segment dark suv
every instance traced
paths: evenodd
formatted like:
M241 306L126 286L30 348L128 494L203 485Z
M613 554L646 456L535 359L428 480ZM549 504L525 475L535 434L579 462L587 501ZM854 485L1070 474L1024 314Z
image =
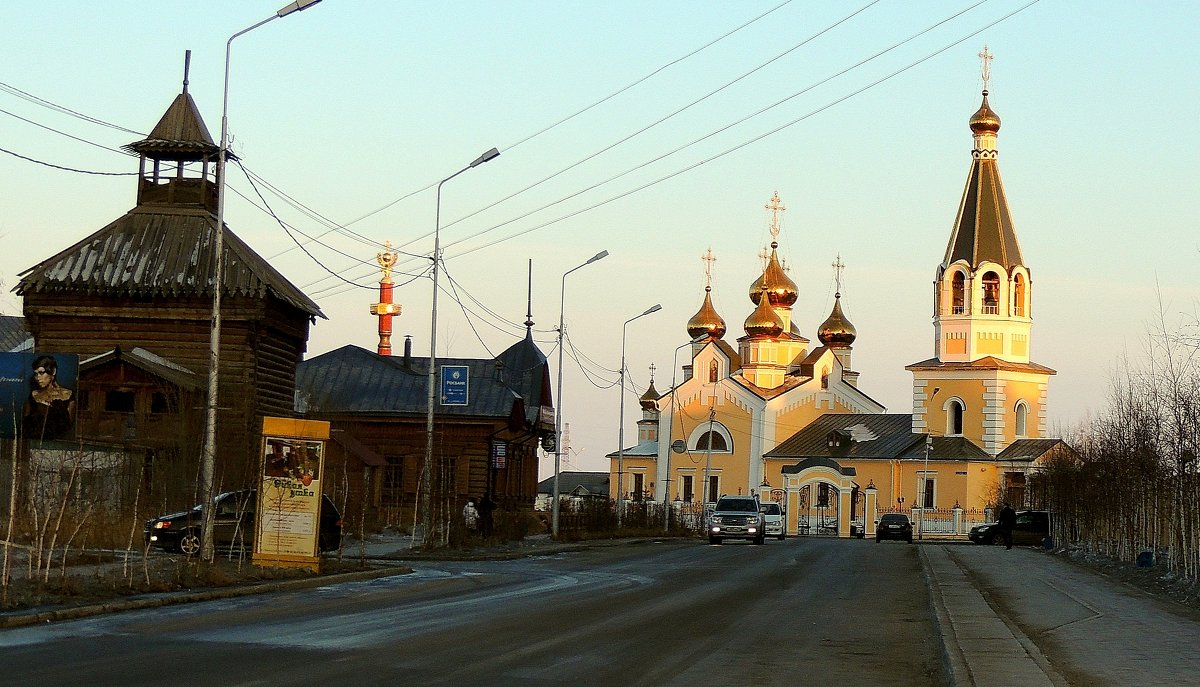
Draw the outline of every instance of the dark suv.
M1050 520L1048 511L1025 510L1017 512L1012 533L1012 540L1014 545L1027 545L1042 546L1050 535ZM974 526L969 532L968 537L972 542L982 544L1003 544L1003 538L998 521Z
M215 499L214 542L218 548L252 548L254 538L257 497L254 488L219 494ZM196 505L191 510L158 517L145 522L144 535L147 545L196 556L201 547L202 505ZM340 548L342 523L340 513L328 495L323 495L320 516L318 547L323 552Z
M733 538L747 539L762 545L765 541L765 519L760 510L760 504L756 498L745 496L725 496L718 500L709 521L709 541L713 544L720 544L724 539Z

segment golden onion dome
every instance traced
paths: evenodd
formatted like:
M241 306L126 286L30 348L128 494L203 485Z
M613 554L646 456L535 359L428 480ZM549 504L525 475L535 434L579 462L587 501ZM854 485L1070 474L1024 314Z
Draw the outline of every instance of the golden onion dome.
M763 291L767 292L769 302L772 307L791 307L798 299L798 287L787 275L780 264L777 255L777 242L772 242L771 246L772 250L770 258L764 272L750 287L749 296L752 302L758 305Z
M830 316L823 322L818 331L818 337L822 344L831 348L849 348L856 339L856 329L843 313L840 304L840 293L836 293L835 302Z
M639 402L642 408L646 410L657 410L657 401L659 395L654 386L653 380L651 380L649 387L645 393L640 397Z
M744 326L747 335L753 337L764 337L777 338L784 330L784 323L775 312L770 303L770 296L764 299L760 295L757 307L745 321Z
M970 119L970 127L973 132L977 134L986 132L997 133L1001 125L1001 121L999 117L990 107L987 99L988 91L984 89L982 106L978 110Z
M706 286L704 300L700 310L687 322L687 330L690 337L694 339L707 335L715 339L719 339L723 337L727 330L726 324L722 317L716 312L711 301L711 286Z

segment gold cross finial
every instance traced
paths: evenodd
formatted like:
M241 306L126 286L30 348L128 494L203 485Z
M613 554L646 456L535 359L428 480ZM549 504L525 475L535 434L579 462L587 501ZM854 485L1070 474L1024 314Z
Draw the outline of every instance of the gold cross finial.
M764 248L757 254L763 265L764 270L768 263L771 254L768 247L764 246Z
M988 89L988 85L990 78L990 63L993 59L993 55L989 51L987 45L985 44L982 51L978 55L982 63L982 73L983 89L986 93Z
M835 277L836 293L840 296L842 281L842 273L845 267L840 258L840 252L836 258L834 263L831 264L834 269Z
M383 280L390 279L392 268L398 260L398 254L392 248L390 241L385 241L383 252L377 254L376 259L383 273Z
M702 257L702 260L706 263L705 270L706 288L711 286L713 264L716 260L716 258L712 251L710 246Z
M773 241L776 241L780 232L780 213L787 209L782 203L777 191L776 191L765 208L771 211L772 215L770 223L770 231Z

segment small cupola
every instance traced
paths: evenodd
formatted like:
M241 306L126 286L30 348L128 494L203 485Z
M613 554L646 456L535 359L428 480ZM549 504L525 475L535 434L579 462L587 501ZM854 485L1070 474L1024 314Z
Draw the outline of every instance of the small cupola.
M207 129L194 101L188 92L188 72L190 64L190 51L186 51L183 88L157 124L145 139L126 145L124 149L139 155L139 178L137 198L138 205L161 205L190 206L203 208L215 214L217 210L217 160L220 150ZM194 164L189 168L188 163L199 163L198 169Z

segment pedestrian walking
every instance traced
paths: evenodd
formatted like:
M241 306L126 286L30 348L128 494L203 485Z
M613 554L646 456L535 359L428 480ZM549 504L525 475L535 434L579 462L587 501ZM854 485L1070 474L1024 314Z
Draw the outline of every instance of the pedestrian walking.
M1013 530L1016 520L1016 516L1015 512L1009 504L1005 503L999 514L998 521L1003 542L1007 550L1011 550L1013 539Z
M479 514L473 498L470 498L463 508L462 515L463 515L464 525L468 532L475 532L479 521Z

